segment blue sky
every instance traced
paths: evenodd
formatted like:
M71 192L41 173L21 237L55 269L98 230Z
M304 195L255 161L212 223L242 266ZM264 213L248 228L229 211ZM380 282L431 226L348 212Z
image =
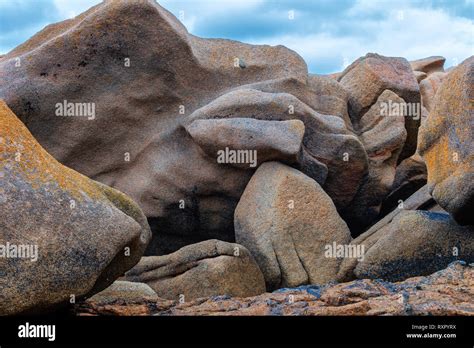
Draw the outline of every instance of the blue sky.
M433 55L441 55L447 58L446 66L456 65L474 53L474 0L162 0L158 2L181 19L191 33L201 37L226 38L257 44L284 45L296 51L306 60L310 73L328 73L340 71L354 60L368 52L374 52L389 56L403 56L410 60ZM0 0L0 54L5 53L24 41L48 24L73 17L101 0Z

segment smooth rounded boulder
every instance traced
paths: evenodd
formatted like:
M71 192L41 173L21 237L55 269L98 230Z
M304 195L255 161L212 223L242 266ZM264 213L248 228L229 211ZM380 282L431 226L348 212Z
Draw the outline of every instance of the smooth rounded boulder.
M335 254L329 255L334 245L344 245L351 242L350 230L338 214L335 205L317 182L295 169L277 162L266 162L259 167L247 186L235 211L235 236L237 243L244 245L254 257L263 273L268 291L283 287L293 287L305 284L322 284L335 279L340 261Z
M241 168L254 168L264 162L277 159L291 163L296 163L299 158L305 128L304 123L298 120L278 121L266 121L247 118L231 118L227 119L206 119L193 121L186 129L193 139L209 157L215 158L217 162L223 163L227 160L229 164Z
M144 214L132 200L120 192L90 179L60 164L39 145L28 130L3 101L0 101L0 300L0 315L41 312L56 309L72 299L91 295L102 290L138 262L151 238L151 232Z
M128 303L141 301L145 299L150 300L158 300L159 298L154 290L146 284L137 282L132 282L120 280L117 280L102 291L87 299L87 302L92 302L99 303L102 305L113 304L119 301Z

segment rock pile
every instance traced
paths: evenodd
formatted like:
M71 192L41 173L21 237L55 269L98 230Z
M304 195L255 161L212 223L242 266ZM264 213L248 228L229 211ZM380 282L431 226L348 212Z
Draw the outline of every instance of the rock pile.
M0 58L0 148L0 247L22 244L38 246L37 262L0 256L0 315L58 308L74 296L87 298L117 281L102 295L88 300L99 314L106 298L123 296L125 302L156 301L155 295L172 302L162 302L166 314L210 313L215 305L234 306L231 298L178 306L163 304L223 295L245 298L284 288L335 289L324 304L315 300L304 311L280 301L287 290L237 302L235 314L382 314L384 306L395 298L389 287L367 279L398 281L443 270L453 261L474 262L473 204L474 200L474 107L474 56L445 73L443 57L431 57L415 61L369 53L334 76L310 75L302 58L284 46L256 46L228 40L199 38L190 34L172 14L153 1L106 1L70 20L48 26L26 42ZM350 284L326 288L324 284L356 280L352 285L374 287L373 293L359 302L344 296ZM466 314L458 302L434 296L440 302L427 311L410 302L414 314L440 313L445 302L450 306L446 313ZM458 264L431 278L436 288L453 273L467 285L471 269ZM278 307L241 305L266 300L277 301ZM394 303L386 313L408 313ZM345 307L330 308L340 295ZM149 314L147 305L142 302L140 309ZM409 288L416 300L417 287ZM301 297L302 290L288 290Z

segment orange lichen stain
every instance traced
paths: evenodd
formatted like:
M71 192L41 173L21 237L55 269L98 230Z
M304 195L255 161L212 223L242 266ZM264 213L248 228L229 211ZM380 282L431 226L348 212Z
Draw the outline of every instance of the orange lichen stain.
M7 106L1 99L0 101L0 157L1 167L11 166L16 171L20 173L25 179L35 189L47 185L50 189L52 183L57 183L57 189L68 192L74 200L81 201L87 196L93 199L107 200L102 190L94 181L79 173L62 165L41 147L26 127Z
M449 146L449 141L447 135L442 135L438 140L438 142L425 152L423 156L428 169L429 177L429 182L439 182L446 178L456 170L456 167L453 168L452 154L452 150Z

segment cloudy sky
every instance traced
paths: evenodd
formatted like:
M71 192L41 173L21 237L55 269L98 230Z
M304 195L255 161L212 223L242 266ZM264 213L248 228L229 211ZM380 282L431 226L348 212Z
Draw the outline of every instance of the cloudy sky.
M474 0L158 0L160 4L180 18L190 32L201 37L226 38L257 44L284 45L296 51L306 60L309 70L314 73L328 73L340 71L358 57L370 52L391 56L403 56L410 60L433 55L441 55L447 58L446 66L456 65L474 53ZM7 52L47 25L77 15L101 0L0 0L0 55Z

